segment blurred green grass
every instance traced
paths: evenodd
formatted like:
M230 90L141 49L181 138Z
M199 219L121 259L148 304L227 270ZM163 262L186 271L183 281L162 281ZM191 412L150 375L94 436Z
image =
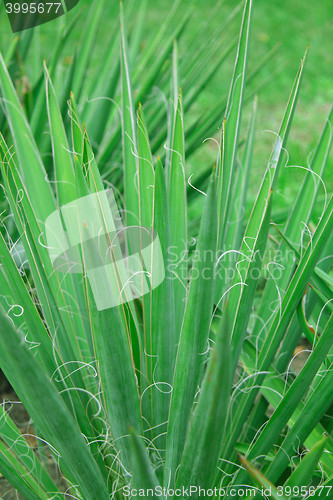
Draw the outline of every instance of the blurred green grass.
M300 96L292 130L288 143L289 165L307 166L308 155L312 153L328 115L333 99L333 2L329 0L314 2L307 0L270 0L254 0L254 6L249 65L250 72L275 46L279 45L272 57L264 66L254 84L249 86L248 91L252 91L264 81L264 86L258 89L258 117L254 156L255 160L252 193L254 197L267 163L274 138L274 134L278 129L294 78L301 58L309 44L309 52ZM297 194L305 173L304 169L284 169L279 182L278 194L281 208L287 207ZM232 71L233 58L229 58L229 65L223 66L223 71L214 78L202 97L199 105L211 107L226 90L226 86ZM189 43L191 34L198 32L203 21L208 15L207 5L215 5L215 3L201 0L196 0L189 28L182 42L184 46ZM210 20L212 34L238 2L230 0L221 1L220 15L215 16ZM326 171L325 182L329 191L333 189L333 162L331 158ZM238 16L229 29L230 37L236 35L239 24ZM163 9L163 0L156 0L155 5L156 10L150 13L158 20L157 11ZM244 131L252 107L248 104L243 123ZM203 161L207 150L199 155L198 161ZM189 7L194 2L184 1L184 9ZM203 40L203 43L214 43L214 40Z
M310 48L304 79L292 133L288 142L289 164L305 166L323 127L333 100L333 0L322 0L315 2L308 0L254 0L254 7L249 71L256 67L273 47L280 44L277 50L248 89L248 93L258 92L258 116L253 171L253 187L252 192L254 196L268 160L274 135L278 128L300 60L309 44ZM214 32L224 23L227 16L240 2L233 0L216 1L210 0L181 0L183 14L191 8L191 16L184 34L179 43L180 58L186 58L188 46L199 33L204 23L209 22L209 28L202 40L203 46L214 44ZM211 81L196 104L197 112L207 109L212 111L221 105L222 97L226 95L233 68L234 52ZM25 69L32 79L36 76L38 60L42 60L53 45L59 24L68 23L77 13L78 7L67 15L40 28L42 44L33 48L39 52L39 57L25 63ZM148 0L143 45L147 45L172 5L164 0ZM96 78L95 69L104 53L112 27L118 20L118 1L111 0L112 10L114 4L114 19L108 18L101 24L98 38L87 78ZM279 185L280 206L285 208L296 195L305 172L299 169L284 169ZM190 168L194 172L198 164L215 162L218 146L209 140L202 149L191 159ZM86 11L70 36L63 55L64 65L69 63L82 34L82 24L86 16ZM0 20L2 50L9 44L12 37L2 4ZM239 33L240 12L229 27L225 35L225 46ZM331 159L328 165L325 181L329 190L333 189L333 164ZM250 101L244 114L243 131L245 131L251 108ZM135 3L130 16L130 23L135 23ZM221 106L221 120L216 129L216 138L219 138L219 128L223 118L223 110ZM89 0L81 0L80 6L89 5ZM125 0L124 5L130 4L129 0ZM183 88L184 95L187 89Z
M309 44L309 53L293 128L288 142L289 165L307 166L307 157L313 150L326 120L333 101L333 2L329 0L314 2L307 0L270 0L254 0L254 7L249 66L249 72L279 43L277 51L265 65L255 83L247 89L252 92L260 82L265 82L264 87L258 89L258 112L257 129L254 156L256 160L253 193L255 194L260 179L256 179L265 169L274 137L273 133L277 131L300 60ZM229 58L229 65L223 66L223 72L217 74L205 91L198 106L209 107L216 105L219 96L227 90L226 84L229 80L232 70L233 59ZM280 206L287 206L296 195L305 172L298 169L285 169L281 176L279 186ZM182 42L183 47L189 43L193 34L198 32L202 23L209 15L208 5L215 6L215 2L198 0L194 3L184 0L184 9L194 6L190 24ZM213 17L210 22L212 34L238 2L232 0L221 1L220 14ZM328 164L325 180L328 190L333 190L333 164L332 159ZM158 22L159 12L163 11L163 0L156 0L154 10L149 14ZM239 23L239 15L229 29L230 37L236 36ZM244 130L251 108L250 104L244 117L243 128ZM203 40L203 44L214 43L214 40ZM204 152L200 154L200 161L204 161Z

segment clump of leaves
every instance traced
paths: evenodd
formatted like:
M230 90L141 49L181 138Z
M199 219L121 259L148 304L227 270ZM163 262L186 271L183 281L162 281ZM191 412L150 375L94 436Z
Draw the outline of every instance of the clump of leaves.
M47 111L53 156L53 177L47 175L36 136L27 120L2 58L0 72L3 106L14 144L10 148L1 137L3 191L11 211L2 216L6 235L0 237L1 268L0 365L31 416L39 440L47 445L58 463L72 497L85 499L124 498L128 487L145 489L194 487L223 489L227 499L234 488L246 484L253 488L270 487L274 498L283 498L281 490L304 496L311 486L315 496L332 486L333 463L332 420L333 384L331 365L332 345L332 291L331 264L333 201L327 194L319 221L313 215L332 139L330 115L287 220L283 227L272 225L272 207L280 170L288 164L286 145L299 92L305 57L301 63L249 221L243 219L251 167L255 125L256 100L243 149L239 141L244 95L252 1L245 4L236 60L222 129L221 146L216 165L211 171L208 188L196 193L195 201L206 198L196 241L188 239L187 180L182 92L178 92L176 56L172 80L172 94L177 96L171 109L167 153L162 159L153 155L142 105L135 114L129 51L121 14L121 108L122 174L117 201L122 207L126 227L150 228L152 237L158 235L165 277L158 286L153 286L157 267L143 269L142 275L149 277L151 286L145 295L128 298L110 308L100 309L88 278L88 257L83 236L88 224L80 221L79 272L62 271L54 267L45 222L51 214L82 199L98 199L103 216L93 257L97 260L112 248L120 296L128 284L122 280L121 268L110 235L112 231L103 201L110 177L102 178L87 132L81 120L74 94L70 97L71 140L70 144L49 72L45 67ZM0 425L0 471L26 499L64 498L49 474L42 452L31 449L2 405ZM293 352L303 334L311 344L310 355L298 375L292 368ZM68 233L72 222L63 215L61 224Z

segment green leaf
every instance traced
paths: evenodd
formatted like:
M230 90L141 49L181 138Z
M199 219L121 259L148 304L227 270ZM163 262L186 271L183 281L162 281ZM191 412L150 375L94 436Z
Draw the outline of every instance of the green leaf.
M219 459L230 400L231 390L231 364L230 335L228 313L227 306L223 313L222 321L217 333L215 342L200 391L199 399L193 412L189 427L188 435L177 476L177 482L179 486L187 484L209 489L213 483Z
M59 455L60 466L69 479L78 485L85 499L90 500L96 499L96 495L100 498L108 498L106 483L92 455L88 450L87 444L68 409L50 379L44 372L33 355L22 342L22 335L16 331L4 316L0 314L0 338L3 348L0 353L0 365L35 423L40 430L44 439L54 447Z
M67 138L61 116L60 110L56 98L54 88L47 70L45 65L46 83L47 104L51 137L54 168L56 183L57 198L60 205L61 206L71 202L76 198L76 185L73 164Z
M318 191L321 184L320 179L324 172L332 142L332 138L330 121L333 115L333 109L331 111L310 165L310 169L306 174L298 196L290 213L284 233L284 237L295 243L296 249L299 249L304 223L308 224L312 209L315 203ZM269 306L278 298L277 292L285 289L293 272L295 263L295 259L285 242L282 240L276 252L276 265L283 266L284 270L277 276L270 276L263 295L258 313L259 318L256 323L253 330L253 335L258 336L264 323L268 329L269 320L272 313Z
M117 29L112 35L112 42L111 47L107 44L107 50L103 59L103 67L98 79L93 81L93 85L88 95L89 99L85 105L82 114L85 118L86 127L89 131L89 135L93 144L99 146L102 142L109 124L114 118L117 111L118 101L114 101L116 96L120 79L120 73L119 34ZM120 129L118 135L120 136Z
M169 197L168 197L170 224L170 250L172 252L175 263L174 267L174 274L175 318L175 327L178 337L182 325L185 307L187 275L187 224L186 201L185 167L184 144L184 130L181 92L180 92L175 110L172 145L170 167L168 190Z
M307 486L310 482L309 480L312 476L317 467L319 461L325 449L325 445L327 441L327 438L324 438L315 445L302 459L300 463L293 472L284 484L284 487L288 486L292 488L295 486Z
M238 168L236 173L235 186L233 193L233 200L231 212L227 227L226 226L225 244L225 248L238 250L241 245L244 228L244 224L246 205L246 200L249 187L250 172L252 164L256 120L257 108L257 98L255 98L253 104L253 109L248 131L241 165Z
M274 409L278 407L286 391L290 386L272 366L267 372L264 382L261 388L261 392L266 400ZM250 342L246 341L244 345L242 359L242 365L245 369L247 374L252 378L257 369L257 355L255 347ZM325 428L319 422L312 430L311 434L306 439L304 442L305 446L309 449L313 447L322 437L325 432ZM324 454L322 458L322 462L325 469L327 472L333 471L333 439L327 441L326 445L329 452ZM293 406L294 411L288 423L288 428L293 428L305 405L304 405L303 401L296 407ZM272 462L272 453L275 458L275 453L273 448L273 452L269 452L267 456L269 456ZM247 450L250 449L248 445Z
M132 488L139 490L141 489L146 491L151 489L153 490L160 485L159 484L153 468L146 451L142 438L138 437L133 430L130 431L131 437L131 455L132 485L131 483ZM147 493L147 497L155 498L158 496ZM145 494L144 498L146 498Z
M151 291L151 323L153 366L153 382L152 392L154 418L153 422L155 442L158 449L165 450L165 439L171 395L177 346L177 339L175 329L173 276L170 270L170 258L169 254L170 236L170 231L167 194L164 171L160 160L158 159L155 170L154 205L154 211L153 228L159 239L162 251L165 277L161 285Z
M238 261L236 265L236 270L243 270L242 282L246 284L244 276L250 279L251 288L247 290L248 286L233 286L229 293L231 311L235 311L236 321L240 321L240 339L235 328L234 330L234 369L237 362L247 323L251 310L254 293L254 288L259 278L257 271L254 280L249 272L250 266L254 264L254 269L260 269L264 254L262 253L265 248L265 228L269 222L269 214L271 207L272 190L276 183L277 178L284 156L284 150L294 111L300 84L304 62L303 60L296 77L276 142L258 194L250 216L243 240ZM273 329L278 328L280 342L301 296L303 290L294 275L295 280L294 285L295 303L292 305L286 304L284 309L286 322L280 322L280 310L275 315L275 319L271 326L271 335L267 335L267 346L261 351L259 361L269 352L269 358L259 366L264 371L272 361L279 344ZM257 390L253 390L249 393L245 393L242 397L232 422L233 429L229 434L224 453L230 454L251 408ZM313 269L304 265L308 274L302 275L304 286ZM236 314L238 306L246 312L245 317L241 314ZM253 252L255 246L261 247L261 254ZM312 256L309 247L308 256L312 263L312 257L315 259L315 251ZM251 300L241 300L241 297L248 295ZM261 384L264 376L259 373L258 378ZM258 242L258 235L262 235L263 241ZM254 255L259 262L252 263ZM236 276L233 285L240 281ZM248 259L249 264L245 265Z
M115 448L120 452L118 459L119 463L128 468L130 467L130 442L128 430L131 426L138 435L143 435L140 408L140 403L138 391L128 338L120 316L121 308L115 307L102 311L97 311L95 307L91 302L90 309L92 334L99 366L99 375L109 421Z
M139 194L140 225L150 227L152 223L153 211L153 198L154 176L153 160L149 140L148 133L144 119L142 107L140 103L138 113L138 147L139 165L138 172Z
M312 273L319 258L327 238L330 233L330 229L333 222L333 199L332 197L327 207L305 252L294 274L283 299L280 310L276 312L265 341L259 354L257 364L257 372L251 381L252 390L244 392L239 402L237 410L234 414L232 424L233 427L231 432L224 452L229 454L241 431L245 421L250 411L259 388L262 384L265 377L265 371L268 370L274 358L288 326L307 285L308 280Z
M83 164L87 170L88 182L89 188L92 193L96 193L104 190L104 186L98 166L90 143L87 133L83 125L84 133L84 139L83 160Z
M243 244L241 248L240 259L236 265L237 272L229 296L231 315L235 318L233 323L231 337L233 368L233 372L235 372L242 346L245 337L260 273L261 269L267 241L271 215L272 197L272 193L268 197L266 204L263 209L262 219L258 221L258 228L251 227L251 219L247 228L246 233L243 239Z
M46 174L37 146L33 137L20 103L2 57L0 53L0 82L3 96L6 115L14 142L16 155L24 184L29 197L34 200L34 210L38 219L44 222L48 216L55 208L55 202L49 183L45 182Z
M221 146L221 155L218 176L219 181L218 188L219 218L219 240L218 249L224 249L224 243L226 226L231 208L231 203L232 191L234 179L239 132L241 121L241 115L246 75L246 70L251 20L252 0L246 0L244 11L235 65L229 93L228 101L225 114L225 120L223 144Z
M64 360L68 361L74 359L73 348L67 334L73 329L72 321L66 307L66 301L61 291L59 284L58 278L54 271L46 245L46 242L40 243L40 236L43 231L41 221L37 219L36 215L31 204L30 198L23 183L12 156L10 154L6 145L1 137L0 143L2 154L1 168L4 180L7 195L14 218L15 222L20 234L24 235L22 240L27 257L29 262L35 285L38 291L39 299L45 318L50 329L58 329L58 337L62 337L59 345Z
M21 465L19 461L0 440L0 474L9 481L13 487L23 495L26 500L46 500L49 498L37 482L35 482L28 477L27 476L27 470Z
M131 75L128 57L128 50L124 22L122 3L120 9L121 39L121 61L122 87L122 134L123 156L124 180L126 222L128 226L138 224L139 204L139 199L137 185L138 164L137 159L137 144L132 90Z
M308 391L318 371L330 350L333 343L333 339L331 333L333 322L333 315L332 315L306 364L303 368L300 373L284 395L276 409L258 438L250 450L247 458L254 459L257 457L264 457L282 433L297 406ZM236 479L241 482L244 479L242 474Z
M213 304L215 264L217 237L217 217L215 171L213 172L202 218L196 252L196 257L192 271L192 275L177 355L168 427L165 471L166 475L164 480L166 484L173 484L174 475L181 458L188 430L188 424L197 388L201 381L203 369L204 357L207 347Z
M266 472L267 477L272 481L276 481L280 476L282 471L288 466L289 458L293 453L294 443L297 442L301 445L310 434L316 425L321 419L333 402L333 387L332 364L330 364L316 387L315 391L309 394L305 402L303 409L296 420L294 425L289 431L278 450L274 461ZM329 473L332 474L332 468Z
M266 477L251 464L245 457L239 456L240 460L242 464L245 468L249 476L255 479L256 483L258 484L267 491L271 499L277 500L281 499L283 500L287 500L285 496L269 481Z
M77 99L80 98L85 80L85 76L90 58L91 58L94 51L93 48L98 31L98 25L105 7L105 1L101 0L97 5L91 5L87 20L86 25L82 33L82 39L79 48L75 66L75 72L73 73L72 90Z
M77 390L78 387L85 390L84 373L91 382L91 372L81 356L78 344L84 338L74 333L78 331L83 337L83 315L76 315L72 316L71 309L68 310L68 295L63 294L64 289L60 286L57 274L54 272L46 246L39 241L41 230L12 158L5 157L2 166L4 175L6 190L18 229L23 236L22 240L26 254L28 258L43 311L52 338L56 338L58 342L45 342L40 336L37 331L35 340L31 332L28 340L32 342L37 340L44 349L49 348L49 352L43 353L43 361L53 358L58 365L51 373L58 373L60 381L67 380L66 385L70 392L63 392L62 396L68 408L76 417L82 432L86 435L91 436L99 432L100 422L91 422L86 418L87 412L92 416L96 410L96 401L91 402L91 396L84 390ZM73 370L73 364L82 362L80 370ZM93 453L97 450L97 443L90 445ZM5 143L1 142L1 146L5 155L7 155ZM68 274L66 291L70 290L69 285L70 276ZM20 196L20 204L16 202ZM52 363L50 369L55 368ZM24 306L24 302L18 306ZM97 456L97 461L101 458Z
M52 342L50 338L39 314L27 290L1 233L0 234L0 286L3 296L6 297L6 301L0 301L3 310L10 318L17 329L21 328L21 331L26 331L27 337L26 342L32 341L30 338L30 331L33 330L33 338L32 346L37 346L36 355L44 369L51 377L57 367L52 354ZM22 311L15 314L15 308ZM11 309L14 314L10 314ZM29 325L30 330L25 325Z
M37 457L33 452L31 448L10 417L6 412L3 405L0 406L0 435L1 439L0 444L0 472L4 473L8 469L14 468L14 472L9 474L14 483L22 494L27 494L27 498L32 498L36 499L41 498L47 500L47 492L51 491L55 493L55 498L60 500L61 494L56 493L58 489L46 471L42 466ZM36 494L28 493L30 487ZM5 467L1 470L2 462ZM16 473L20 471L19 475Z

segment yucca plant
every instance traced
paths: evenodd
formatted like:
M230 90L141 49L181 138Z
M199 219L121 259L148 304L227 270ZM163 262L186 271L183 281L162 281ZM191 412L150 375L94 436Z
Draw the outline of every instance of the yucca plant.
M319 220L315 210L332 141L330 115L309 166L304 168L304 180L285 224L273 224L272 207L280 170L288 166L287 140L296 106L306 55L302 61L249 220L244 215L251 169L257 102L244 141L240 140L252 2L245 3L236 60L222 128L220 149L216 165L210 165L209 183L196 187L195 205L204 199L201 221L194 238L189 238L188 177L185 160L184 99L178 88L176 50L171 81L173 105L169 107L169 127L162 128L168 153L157 158L148 134L144 100L136 112L130 61L122 12L120 38L122 178L112 188L106 168L102 177L97 159L105 160L118 135L99 148L88 139L109 122L83 124L77 100L78 86L69 101L69 132L49 72L45 65L45 100L54 169L46 171L41 153L45 145L32 117L26 117L2 57L0 69L3 108L13 144L1 136L1 167L4 203L0 241L1 267L0 365L31 417L39 446L34 450L12 420L5 403L0 408L0 471L26 499L64 498L64 491L51 478L46 461L49 453L59 465L67 497L88 500L142 496L208 496L231 498L254 495L280 498L330 495L333 469L332 413L333 409L332 342L332 290L331 265L333 198L326 193ZM292 363L293 353L302 336L311 344L308 360L297 375ZM193 127L188 143L198 136Z

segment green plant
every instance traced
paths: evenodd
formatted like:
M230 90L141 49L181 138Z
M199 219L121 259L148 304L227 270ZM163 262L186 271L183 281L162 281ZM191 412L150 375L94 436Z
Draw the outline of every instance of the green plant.
M83 500L126 497L127 486L144 489L186 487L225 488L225 498L233 497L231 488L246 484L257 489L272 487L271 498L285 498L291 490L299 497L311 485L318 497L332 485L333 464L332 419L333 387L331 366L332 344L332 279L329 273L332 241L333 198L326 196L320 219L316 220L314 210L331 144L331 113L284 227L273 227L270 216L280 170L288 165L286 145L296 105L306 56L302 60L251 215L245 227L244 211L251 169L257 100L243 145L240 139L252 1L246 1L236 60L222 131L220 152L204 194L196 192L192 205L199 206L201 196L206 199L194 245L188 237L187 184L182 92L178 94L177 57L174 49L172 92L177 102L170 109L168 152L162 159L154 157L141 105L135 115L128 47L121 13L121 96L122 178L117 186L127 226L151 227L159 237L166 276L161 284L142 297L99 311L87 275L87 253L82 239L80 250L81 273L60 272L53 267L45 234L45 222L54 210L88 196L97 195L101 205L106 181L114 180L105 169L101 178L98 162L112 145L119 142L117 133L106 148L92 146L76 104L76 93L72 93L69 106L71 143L69 147L64 120L49 73L45 66L47 111L51 141L54 177L49 182L39 149L44 144L39 133L28 122L2 58L0 76L4 110L14 146L1 139L1 166L3 189L11 211L3 222L4 235L0 235L1 337L0 365L32 418L38 436L57 460L71 496ZM43 456L43 445L35 454L15 426L3 404L0 425L0 471L28 499L64 498L48 473ZM314 348L298 376L289 368L294 350L303 334ZM105 220L96 260L110 247L108 220L105 212ZM188 141L198 137L194 127Z
M187 91L182 105L187 114L186 127L188 131L187 157L194 153L203 139L213 134L226 102L226 95L221 100L221 106L215 110L214 116L206 109L193 111L198 98L214 74L223 64L235 47L237 40L225 41L227 31L235 16L239 14L239 6L233 10L220 27L210 35L216 39L214 45L201 46L200 37L207 38L210 29L208 21L202 28L199 36L194 37L185 56L181 50L179 64L172 63L178 56L177 40L181 40L191 13L183 13L180 0L176 2L147 44L143 36L146 21L147 1L141 3L139 8L132 2L125 2L124 10L131 22L129 33L130 40L129 63L133 68L132 75L133 98L136 108L140 101L145 102L145 112L150 125L151 146L154 153L164 157L166 137L171 133L169 119L172 104L167 102L169 96L177 101L178 83L170 91L169 72L173 71L175 82L181 77L182 85ZM121 121L118 116L121 103L120 56L119 52L120 34L118 27L115 4L102 1L97 5L91 5L81 34L80 41L75 48L71 48L71 32L78 30L77 25L83 26L74 10L67 25L55 24L58 30L55 46L51 45L44 54L57 95L65 126L68 132L70 127L68 116L67 101L70 91L74 93L77 105L83 115L102 175L119 185L121 181ZM17 82L18 92L33 134L41 152L46 170L52 172L52 162L49 157L50 145L47 115L45 105L45 90L40 50L45 41L45 35L37 30L30 30L14 38L5 52L4 58L13 81ZM101 27L101 20L108 15L108 38L100 58L96 62L94 55ZM209 71L202 72L202 64L210 65ZM257 74L259 68L255 68L252 77ZM0 120L5 121L0 111Z

